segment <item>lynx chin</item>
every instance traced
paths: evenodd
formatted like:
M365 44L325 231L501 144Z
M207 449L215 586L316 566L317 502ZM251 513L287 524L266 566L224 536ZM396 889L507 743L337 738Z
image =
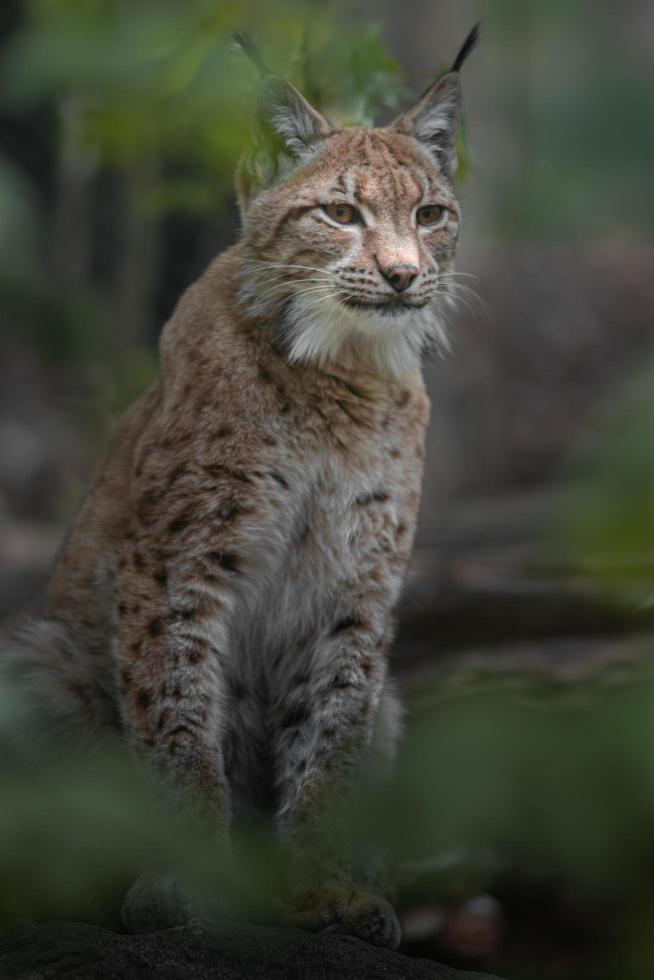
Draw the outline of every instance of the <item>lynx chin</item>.
M160 378L129 410L117 429L58 559L39 619L31 623L2 658L55 738L113 732L126 741L173 784L178 805L200 809L216 826L216 861L224 860L231 818L266 814L275 825L287 861L287 906L291 920L313 929L330 927L382 945L396 947L401 933L392 907L374 888L354 883L347 861L329 833L331 814L366 766L392 763L401 713L387 670L396 604L412 548L420 491L429 405L419 367L424 349L447 343L441 315L456 289L453 267L461 213L453 186L461 102L459 70L477 37L474 30L449 73L440 78L412 108L383 129L334 127L287 81L266 73L260 82L251 143L236 174L243 229L239 243L220 255L182 297L160 339ZM122 913L133 929L159 901L155 877L132 887Z

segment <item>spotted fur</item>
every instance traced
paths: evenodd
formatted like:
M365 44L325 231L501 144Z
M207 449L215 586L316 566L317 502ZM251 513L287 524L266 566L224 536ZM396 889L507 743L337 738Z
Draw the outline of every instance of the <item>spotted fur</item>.
M325 837L329 813L367 759L393 757L400 711L387 674L393 619L414 537L429 407L419 368L423 348L446 343L441 313L448 296L461 212L452 185L454 136L459 114L459 75L449 74L410 111L385 130L332 128L287 82L264 78L253 143L238 176L244 229L240 243L222 254L184 295L161 336L161 377L122 420L61 554L47 593L42 623L13 655L38 690L40 670L57 717L80 730L111 728L178 779L226 834L232 814L270 813L290 854L290 893L300 922L314 926L330 924L389 946L398 941L397 922L385 901L352 885L343 861ZM329 204L346 204L358 220L343 226L330 216ZM417 212L427 204L442 210L435 226L418 226ZM413 269L409 288L395 289L394 268Z

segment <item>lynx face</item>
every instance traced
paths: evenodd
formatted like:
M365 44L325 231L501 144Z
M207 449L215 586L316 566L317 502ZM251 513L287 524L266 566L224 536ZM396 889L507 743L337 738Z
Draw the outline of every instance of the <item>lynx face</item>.
M358 366L397 376L413 369L425 345L445 342L441 313L451 294L451 272L460 219L460 209L451 185L455 164L454 140L460 109L458 75L447 75L408 113L385 129L334 129L287 83L271 79L259 103L259 142L239 173L246 260L241 297L251 313L270 317L287 345L290 359Z

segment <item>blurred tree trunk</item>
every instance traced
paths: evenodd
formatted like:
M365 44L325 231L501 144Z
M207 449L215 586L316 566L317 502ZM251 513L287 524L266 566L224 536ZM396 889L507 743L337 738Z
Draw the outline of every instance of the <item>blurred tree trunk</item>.
M161 251L160 246L160 223L156 214L147 205L148 196L152 191L158 175L158 169L154 160L142 160L134 163L124 171L123 196L125 212L125 232L115 278L114 311L116 339L121 352L125 355L131 348L146 346L151 342L153 297L157 281Z
M79 100L71 98L60 101L59 106L61 133L50 241L49 264L54 282L66 293L75 294L87 284L90 270L92 231L93 181L98 165L98 154L84 142L82 122L84 106Z

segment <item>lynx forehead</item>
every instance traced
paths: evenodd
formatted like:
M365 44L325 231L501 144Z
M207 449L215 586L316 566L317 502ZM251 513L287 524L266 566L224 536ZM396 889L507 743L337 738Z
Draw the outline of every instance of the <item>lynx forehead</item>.
M327 259L346 260L354 253L367 253L382 274L399 258L418 265L439 253L453 250L459 218L459 207L448 180L413 139L390 131L352 129L335 132L326 139L314 158L294 178L258 196L248 213L245 240L252 249L264 253L273 247L290 260L306 252L321 252ZM434 207L433 216L419 210L426 206Z

